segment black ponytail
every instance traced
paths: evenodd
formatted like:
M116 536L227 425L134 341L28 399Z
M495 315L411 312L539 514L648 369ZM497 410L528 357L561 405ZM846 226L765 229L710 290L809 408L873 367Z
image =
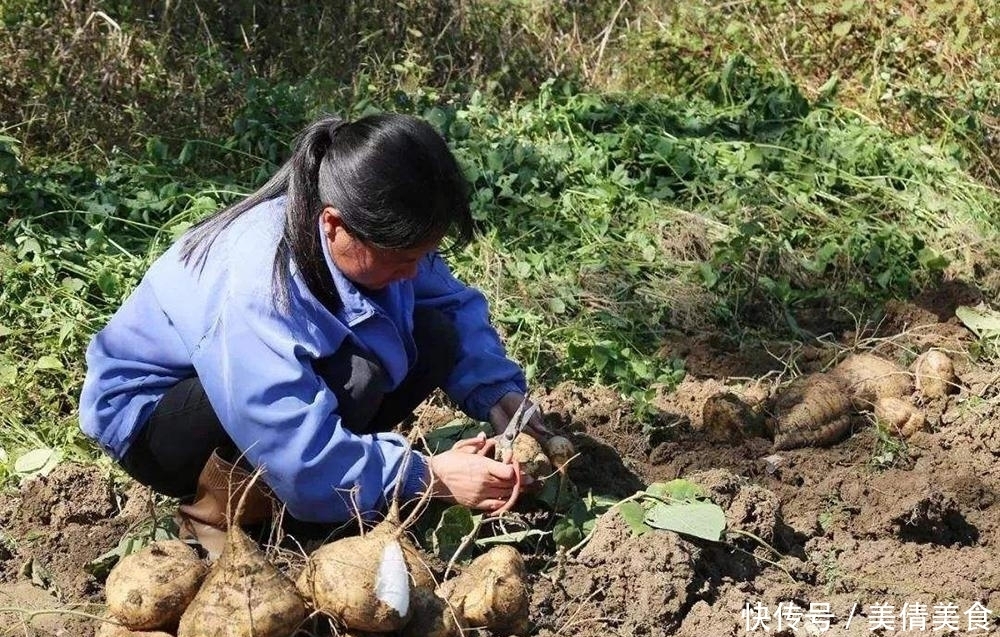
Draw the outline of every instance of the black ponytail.
M263 202L287 194L284 229L274 260L272 286L279 305L287 307L291 261L311 291L331 312L341 305L324 257L318 217L326 205L337 209L349 234L368 244L387 249L411 249L452 234L452 249L470 241L473 231L466 184L458 165L442 137L425 121L406 115L384 114L369 116L350 123L334 117L321 118L308 126L297 139L292 156L265 185L242 201L224 209L197 225L185 240L180 253L186 266L203 267L214 240L240 215Z

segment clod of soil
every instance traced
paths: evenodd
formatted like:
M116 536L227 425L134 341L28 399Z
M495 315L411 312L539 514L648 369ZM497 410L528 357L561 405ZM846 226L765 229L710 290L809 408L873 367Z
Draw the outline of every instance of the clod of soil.
M844 502L860 511L859 520L865 520L863 530L872 538L890 535L898 538L902 541L946 546L976 544L980 531L967 521L959 503L950 493L945 492L925 478L904 482L894 482L886 478L876 486L869 488L859 484L848 483L841 487L841 496ZM892 487L891 491L881 486Z
M564 573L555 586L543 580L533 590L533 607L542 610L538 636L576 634L574 627L584 627L583 634L594 634L592 626L602 626L602 634L633 635L637 637L668 637L679 624L690 598L690 589L695 579L694 567L700 553L700 548L671 532L655 531L636 536L620 515L613 513L599 519L592 538L576 560L566 565Z
M725 510L727 529L736 529L753 534L767 542L772 542L778 529L782 522L780 502L774 493L758 485L753 485L748 479L720 469L689 474L688 480L705 488L711 500Z

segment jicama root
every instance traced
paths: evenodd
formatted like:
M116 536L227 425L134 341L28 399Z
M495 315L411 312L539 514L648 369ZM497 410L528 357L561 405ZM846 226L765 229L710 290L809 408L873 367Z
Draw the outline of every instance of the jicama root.
M423 588L416 588L412 597L413 605L413 617L400 632L401 637L461 637L468 626L460 613L460 609L452 608L447 601L434 593L431 589Z
M125 556L109 574L106 584L106 599L110 615L127 628L135 630L151 630L161 628L173 628L194 598L208 571L207 567L199 558L195 550L180 540L166 540L152 543L135 553Z
M916 381L917 391L926 398L931 399L941 398L953 392L957 387L957 379L953 363L950 357L940 350L929 350L918 357L912 367Z
M529 600L524 562L520 554L513 547L501 545L476 558L462 574L442 584L438 592L455 608L460 610L469 627L485 627L497 636L526 634L528 627Z
M293 583L269 561L254 541L245 534L236 522L244 503L249 486L241 499L227 533L226 546L180 622L176 637L287 637L295 632L307 616L307 610Z
M552 464L557 470L562 471L564 467L576 453L575 448L570 440L562 436L553 436L545 442L545 452Z

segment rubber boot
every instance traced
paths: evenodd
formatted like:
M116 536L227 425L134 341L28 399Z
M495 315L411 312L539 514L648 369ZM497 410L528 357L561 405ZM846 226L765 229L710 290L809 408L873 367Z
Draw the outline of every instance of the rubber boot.
M176 515L181 539L194 539L206 550L210 560L214 560L221 554L226 542L226 533L231 522L230 515L235 515L238 504L252 477L250 472L223 459L216 450L212 455L199 475L195 498L191 503L180 505ZM277 502L270 490L258 477L252 484L239 515L238 522L242 527L270 522L273 518Z

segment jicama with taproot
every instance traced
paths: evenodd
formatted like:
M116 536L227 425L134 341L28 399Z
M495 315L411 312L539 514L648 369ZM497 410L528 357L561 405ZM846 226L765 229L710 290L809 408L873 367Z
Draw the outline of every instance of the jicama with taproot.
M177 637L287 637L295 633L307 616L307 609L293 582L270 562L257 544L237 524L246 496L246 491L241 498L228 529L225 548L179 623Z

